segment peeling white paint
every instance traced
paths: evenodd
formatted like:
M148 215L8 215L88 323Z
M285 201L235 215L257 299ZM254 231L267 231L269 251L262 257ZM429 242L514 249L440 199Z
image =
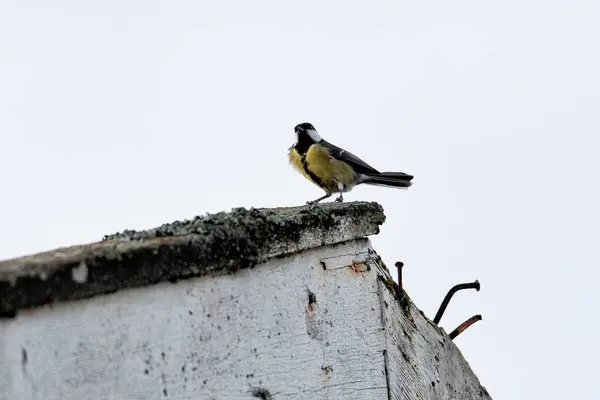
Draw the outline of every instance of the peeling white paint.
M480 384L477 377L471 370L468 364L451 339L429 320L423 317L419 310L410 302L401 305L380 281L380 290L383 307L382 312L386 335L386 360L391 399L398 400L412 399L451 400L491 400L490 396Z
M386 400L389 388L395 399L490 399L486 397L457 397L447 390L430 389L432 379L440 389L448 383L460 393L471 393L462 386L475 385L476 379L452 343L436 344L444 338L413 308L414 327L403 320L400 306L380 284L377 275L383 273L378 266L364 271L338 267L364 258L370 249L368 240L355 240L342 245L324 247L277 259L232 274L198 278L120 291L112 294L21 311L15 319L0 320L0 400L55 399L182 399L249 400L253 398L296 399ZM405 350L413 367L402 364L390 346ZM80 265L73 273L73 280L83 279L89 269ZM402 328L414 333L413 340L403 340ZM323 258L332 268L323 269ZM429 362L439 354L440 363Z

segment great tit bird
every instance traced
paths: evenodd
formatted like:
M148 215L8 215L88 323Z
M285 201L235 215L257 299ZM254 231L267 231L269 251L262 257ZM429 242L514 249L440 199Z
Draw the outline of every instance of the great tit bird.
M413 176L400 172L380 172L353 154L322 139L312 124L306 122L296 125L295 130L297 140L295 144L288 149L290 163L309 180L314 183L325 191L325 195L312 201L308 201L307 204L314 204L330 197L334 193L340 193L335 202L343 202L343 193L348 192L355 186L359 184L367 184L401 188L410 188Z

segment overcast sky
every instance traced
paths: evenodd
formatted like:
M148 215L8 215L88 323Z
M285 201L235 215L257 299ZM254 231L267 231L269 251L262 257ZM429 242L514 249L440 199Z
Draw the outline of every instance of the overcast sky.
M303 121L312 122L324 138L355 153L378 169L414 173L414 185L407 191L373 187L358 187L344 199L376 201L383 205L388 219L372 244L386 262L405 261L404 286L417 305L431 318L451 285L480 279L483 291L457 294L441 323L448 332L474 313L485 317L455 341L482 382L496 399L598 399L598 302L600 205L600 119L600 2L596 1L342 1L101 1L1 1L0 12L0 259L101 239L103 235L128 228L138 229L240 206L268 207L300 205L322 193L287 164L287 149L294 141L293 126Z

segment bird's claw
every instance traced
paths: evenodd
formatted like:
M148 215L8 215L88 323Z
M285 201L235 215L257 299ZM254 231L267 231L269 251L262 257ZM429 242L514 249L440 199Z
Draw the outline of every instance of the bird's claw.
M335 202L343 202L343 197L342 198L341 196L337 198L336 197Z

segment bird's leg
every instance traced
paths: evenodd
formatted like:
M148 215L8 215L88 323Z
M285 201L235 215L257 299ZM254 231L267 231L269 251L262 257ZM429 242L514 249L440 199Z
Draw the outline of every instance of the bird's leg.
M317 203L321 201L322 200L329 198L332 194L331 192L325 192L327 193L323 196L312 201L307 201L306 205L312 205Z
M337 185L339 192L339 196L336 198L335 202L343 202L343 196L344 186L342 183L338 182L337 181Z

